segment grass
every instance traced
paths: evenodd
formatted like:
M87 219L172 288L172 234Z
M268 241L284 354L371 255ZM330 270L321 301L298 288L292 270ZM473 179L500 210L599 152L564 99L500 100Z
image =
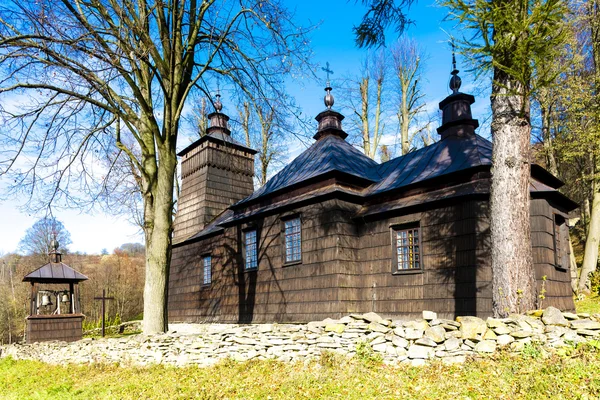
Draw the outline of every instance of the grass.
M252 361L239 363L227 360L209 368L188 367L184 368L157 366L142 368L126 368L113 365L71 366L53 366L31 361L0 360L0 399L187 399L191 398L214 399L395 399L401 398L440 399L537 399L541 398L566 399L590 399L600 397L600 346L570 351L569 356L544 358L539 352L518 356L502 353L480 360L473 360L461 365L447 366L437 362L424 367L386 366L369 358L348 360L328 352L319 360L306 363L284 363L273 361Z
M575 301L576 310L580 313L589 313L591 314L600 313L600 296L597 292L588 296L587 295L584 299Z

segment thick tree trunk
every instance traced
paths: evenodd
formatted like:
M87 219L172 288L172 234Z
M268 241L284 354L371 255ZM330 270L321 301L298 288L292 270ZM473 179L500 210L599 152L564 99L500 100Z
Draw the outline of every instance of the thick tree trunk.
M583 262L577 290L579 294L585 291L589 274L596 270L597 265L600 240L600 193L597 189L600 185L595 185L595 190L593 196L592 206L590 220L588 229Z
M504 317L511 313L524 311L535 307L536 289L531 247L529 182L530 172L529 155L530 133L529 106L524 98L518 93L524 93L521 84L500 71L495 69L491 101L493 118L491 127L493 138L492 183L490 193L493 308L494 315Z
M163 148L159 148L161 164L156 170L155 181L150 183L155 189L144 198L145 214L146 260L146 270L144 292L144 308L143 331L146 334L165 332L168 328L168 314L167 307L169 270L171 258L171 242L174 182L176 163L175 149L165 145Z

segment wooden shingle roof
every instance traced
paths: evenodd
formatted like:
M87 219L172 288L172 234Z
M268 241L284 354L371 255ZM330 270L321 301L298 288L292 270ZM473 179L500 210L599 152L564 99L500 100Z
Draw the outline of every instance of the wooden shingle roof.
M270 195L297 184L326 174L335 171L339 172L369 183L373 183L381 180L377 170L378 163L365 155L346 141L337 136L330 135L320 139L300 155L273 177L262 187L245 199L237 203L235 207L256 199Z
M52 262L41 267L30 273L23 278L23 282L57 283L73 283L87 280L89 278L61 262L56 263Z

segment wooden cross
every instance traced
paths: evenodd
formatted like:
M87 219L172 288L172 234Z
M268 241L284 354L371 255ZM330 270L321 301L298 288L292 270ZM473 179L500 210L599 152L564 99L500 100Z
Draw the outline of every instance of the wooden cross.
M330 69L330 65L329 62L326 62L326 67L322 67L321 69L325 72L327 73L327 86L330 86L330 74L331 74L335 73Z
M100 297L94 297L95 300L101 300L102 302L102 319L101 321L102 337L105 337L105 301L108 300L114 300L114 297L106 297L106 292L104 288L102 291L102 296Z

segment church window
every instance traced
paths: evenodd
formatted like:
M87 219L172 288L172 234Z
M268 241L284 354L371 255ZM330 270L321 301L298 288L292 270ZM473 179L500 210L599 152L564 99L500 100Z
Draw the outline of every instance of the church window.
M203 269L203 285L210 285L212 281L212 259L210 255L202 257Z
M301 222L300 217L297 217L284 221L285 247L285 263L297 262L301 261Z
M409 227L403 227L400 229L397 228L392 230L394 272L414 271L422 269L422 265L420 235L420 230L419 226L413 226Z
M254 228L253 230L244 231L245 262L244 265L244 269L248 270L250 269L254 269L258 267L257 254L257 232Z

